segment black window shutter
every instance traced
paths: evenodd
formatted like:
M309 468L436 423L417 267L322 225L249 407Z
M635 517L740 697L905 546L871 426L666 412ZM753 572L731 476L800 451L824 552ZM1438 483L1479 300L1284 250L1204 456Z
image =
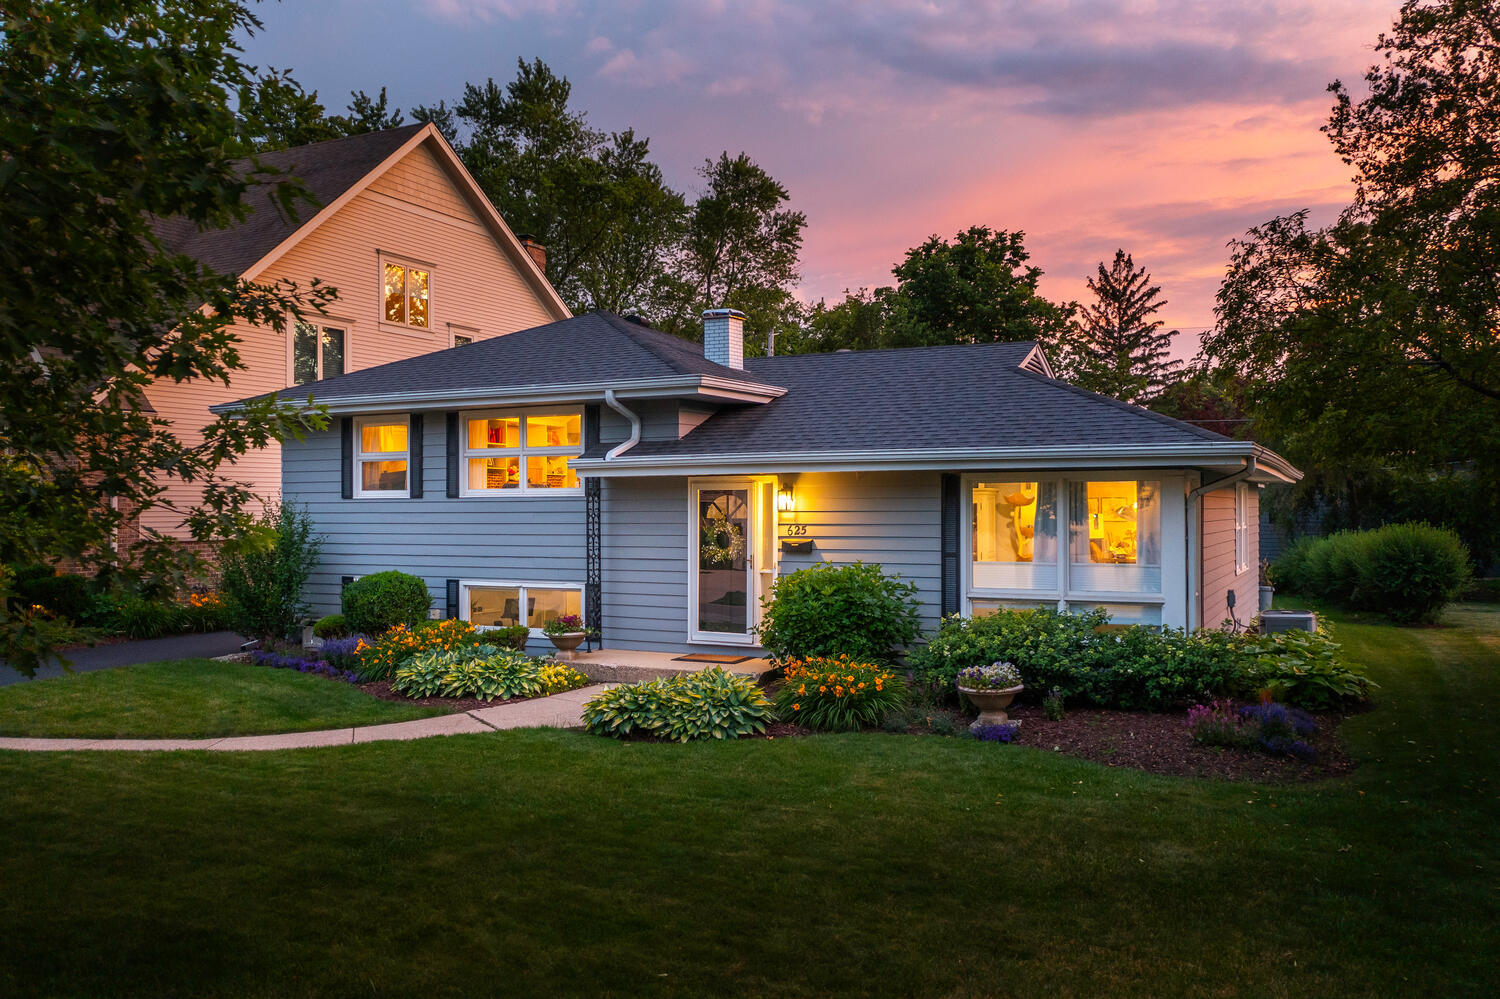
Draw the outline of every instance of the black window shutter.
M342 612L345 592L354 581L354 577L350 575L341 576L340 603Z
M353 496L353 483L354 479L353 418L345 416L341 418L341 497L350 500Z
M409 452L408 479L411 498L423 498L423 414L413 412L409 417Z
M945 617L960 611L960 562L959 551L961 502L959 474L945 473L941 475L941 613Z
M599 447L601 432L601 411L599 405L584 406L584 450L587 455Z
M446 458L446 494L448 498L458 498L460 478L460 427L459 414L455 412L447 412L446 419L447 453Z
M448 619L455 619L459 617L459 579L447 579L446 584L446 615Z

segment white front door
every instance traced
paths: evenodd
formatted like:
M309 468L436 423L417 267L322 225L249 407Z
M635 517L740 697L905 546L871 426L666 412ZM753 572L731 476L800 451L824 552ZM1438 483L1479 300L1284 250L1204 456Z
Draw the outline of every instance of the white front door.
M746 645L756 644L755 629L760 622L761 598L770 591L776 572L776 540L775 479L694 479L690 484L690 497L693 514L689 539L690 599L690 639L695 642Z

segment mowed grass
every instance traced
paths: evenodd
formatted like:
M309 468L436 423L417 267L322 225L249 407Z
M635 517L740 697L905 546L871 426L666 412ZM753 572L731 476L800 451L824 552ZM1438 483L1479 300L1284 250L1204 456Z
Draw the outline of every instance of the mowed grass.
M0 736L117 738L204 737L302 731L402 721L441 713L434 709L379 700L350 685L292 671L199 659L189 659L82 673L0 687Z
M1500 787L1500 608L1462 608L1439 630L1347 623L1339 634L1382 683L1378 708L1346 723L1347 744L1362 765L1345 780L1286 788L1152 777L1033 750L953 739L863 735L696 745L622 744L563 731L525 731L267 754L0 754L6 850L0 856L0 995L278 996L411 995L1480 996L1500 991Z

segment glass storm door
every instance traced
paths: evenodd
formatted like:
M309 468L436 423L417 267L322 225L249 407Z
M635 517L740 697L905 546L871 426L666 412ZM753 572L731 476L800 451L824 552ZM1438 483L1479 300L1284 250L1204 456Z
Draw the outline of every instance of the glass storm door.
M690 611L693 640L731 644L755 644L754 629L759 620L760 598L775 577L774 554L775 525L767 521L774 518L774 482L732 481L694 486L692 493L695 527L693 538L697 550L689 554L694 566Z

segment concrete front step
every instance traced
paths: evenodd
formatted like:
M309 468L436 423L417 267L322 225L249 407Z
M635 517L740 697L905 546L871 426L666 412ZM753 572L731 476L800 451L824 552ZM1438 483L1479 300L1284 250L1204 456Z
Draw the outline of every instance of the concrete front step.
M756 657L737 663L720 663L697 661L680 661L678 653L606 649L577 655L569 664L596 682L609 683L631 683L697 672L717 665L728 672L761 680L773 667L769 659Z

